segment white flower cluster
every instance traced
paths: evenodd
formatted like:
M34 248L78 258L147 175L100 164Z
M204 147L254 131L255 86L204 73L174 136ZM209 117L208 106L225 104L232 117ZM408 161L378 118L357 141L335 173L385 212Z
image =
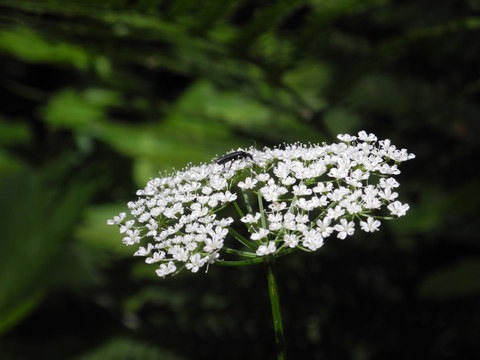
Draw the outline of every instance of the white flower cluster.
M191 166L170 176L150 180L144 189L137 192L139 200L127 204L133 219L127 220L125 212L108 221L108 225L118 225L125 245L135 245L146 239L144 246L140 246L134 255L146 257L146 263L158 263L157 275L162 277L180 270L179 264L196 273L201 267L219 260L219 251L228 249L225 245L228 235L250 246L253 252L247 253L249 257L275 256L294 248L310 251L315 251L323 245L324 239L332 235L343 240L354 233L356 219L364 231L373 232L379 229L380 219L389 219L376 213L385 205L393 217L404 216L409 206L396 200L398 195L394 190L400 185L392 176L399 174L397 164L415 157L404 149L399 150L388 140L378 141L375 135L360 131L358 136L338 135L340 143L316 145L295 144L261 151L254 149L238 149L234 156L224 158L214 163ZM249 235L245 238L240 234L239 223ZM231 209L236 210L239 221L231 217Z

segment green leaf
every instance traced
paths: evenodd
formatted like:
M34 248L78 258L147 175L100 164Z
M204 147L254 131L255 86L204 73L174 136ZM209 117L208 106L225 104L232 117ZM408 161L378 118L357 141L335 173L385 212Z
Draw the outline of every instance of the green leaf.
M109 90L97 88L91 88L81 93L73 89L68 88L60 91L54 96L43 110L45 120L53 126L71 129L85 130L89 126L104 118L107 106L112 106L118 103L119 101L116 93Z
M0 52L5 52L24 60L33 62L56 63L69 65L81 70L86 70L90 61L90 56L84 48L61 41L49 42L41 36L39 32L35 32L30 29L23 27L19 27L11 29L0 31Z
M330 70L327 64L315 62L317 63L307 63L301 64L284 74L284 82L304 100L312 109L319 110L325 107L325 99L322 98L322 92L324 91L327 84L330 79Z
M274 141L281 139L287 142L306 141L318 142L322 137L318 130L310 124L299 121L297 114L270 106L252 96L247 96L241 91L217 89L212 82L202 79L193 84L184 94L178 103L177 113L211 119L215 119L220 123L228 124L232 129L239 129L244 133L262 137ZM265 88L265 92L272 93L271 97L281 96L288 101L292 102L289 94L285 93L285 89L275 89Z
M91 196L94 184L82 184L79 180L64 187L59 186L58 178L50 176L62 165L60 160L55 169L46 168L44 173L39 174L25 169L3 179L0 188L0 226L3 230L0 245L0 305L0 328L4 331L30 312L40 301L41 295L47 286L53 282L55 272L49 273L48 269L52 270L52 264L65 250L69 232L78 219L84 205Z
M25 145L32 141L32 135L28 127L27 123L17 122L9 122L5 120L0 116L0 145L18 145L20 144Z

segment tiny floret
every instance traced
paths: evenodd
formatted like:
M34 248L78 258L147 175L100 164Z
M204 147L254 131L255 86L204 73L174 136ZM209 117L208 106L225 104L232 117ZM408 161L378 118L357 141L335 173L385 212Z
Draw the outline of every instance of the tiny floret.
M210 265L235 260L246 264L284 255L296 250L309 252L318 251L326 241L344 240L355 234L356 227L367 233L378 231L382 221L407 215L410 205L400 202L399 183L394 177L400 173L399 164L416 157L404 149L399 149L388 140L378 140L374 134L361 131L356 135L343 134L338 136L339 142L331 144L284 144L275 148L254 149L235 149L208 164L189 165L183 170L148 181L144 188L137 191L137 199L126 204L130 214L123 212L106 221L108 225L118 226L124 245L137 247L133 252L133 256L142 257L147 264L155 264L158 277L170 276L184 269L196 273L202 269L206 271Z
M366 232L373 232L379 230L380 222L379 220L376 220L369 216L366 222L362 221L360 221L361 229Z

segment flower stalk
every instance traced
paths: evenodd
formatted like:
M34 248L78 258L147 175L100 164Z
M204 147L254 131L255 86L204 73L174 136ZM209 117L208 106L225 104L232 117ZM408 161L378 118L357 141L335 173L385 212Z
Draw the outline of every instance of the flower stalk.
M272 312L276 346L278 360L287 360L286 345L284 333L283 323L278 290L276 279L275 258L271 257L267 257L264 262L267 276L269 294Z

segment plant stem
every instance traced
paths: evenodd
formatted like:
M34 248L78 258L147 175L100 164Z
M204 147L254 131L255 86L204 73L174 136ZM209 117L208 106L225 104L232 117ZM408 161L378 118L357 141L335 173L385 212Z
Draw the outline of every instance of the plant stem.
M287 360L286 349L280 305L278 290L276 282L275 271L275 260L273 257L265 259L265 266L267 274L268 285L271 304L273 319L274 326L277 355L278 360Z

